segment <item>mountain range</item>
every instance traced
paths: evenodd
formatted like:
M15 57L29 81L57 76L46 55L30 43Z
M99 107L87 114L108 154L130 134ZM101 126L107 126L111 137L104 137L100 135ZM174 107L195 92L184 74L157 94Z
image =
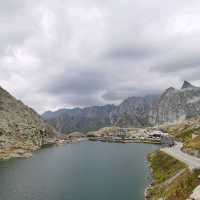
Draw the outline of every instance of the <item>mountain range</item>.
M103 127L111 126L128 127L142 127L153 126L168 123L173 123L177 122L182 121L189 118L199 116L200 114L200 87L193 86L193 85L185 80L180 90L172 87L169 88L159 95L148 95L144 97L130 97L126 99L119 105L114 105L96 106L84 108L64 109L59 110L54 112L50 111L45 112L42 116L44 120L56 128L56 130L62 133L68 133L76 131L84 132L93 131Z

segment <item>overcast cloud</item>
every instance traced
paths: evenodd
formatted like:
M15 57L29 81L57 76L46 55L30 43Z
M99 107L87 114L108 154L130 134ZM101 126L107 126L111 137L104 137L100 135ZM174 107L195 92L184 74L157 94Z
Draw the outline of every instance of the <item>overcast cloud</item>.
M69 108L74 107L118 103L128 96L157 93L170 86L179 87L184 79L200 85L200 0L169 0L165 1L157 0L117 0L42 0L38 1L30 0L7 0L0 3L0 85L40 113L47 110L53 110L64 107Z

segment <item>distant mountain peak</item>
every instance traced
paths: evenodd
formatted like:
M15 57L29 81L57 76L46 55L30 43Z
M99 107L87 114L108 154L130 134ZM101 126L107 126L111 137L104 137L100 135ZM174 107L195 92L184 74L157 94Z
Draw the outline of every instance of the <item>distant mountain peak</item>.
M177 90L173 87L168 87L170 88L166 89L164 93L163 94L163 95L170 94L176 91Z
M167 91L173 91L177 90L173 87L169 87L169 88L165 90Z
M193 88L197 88L189 82L188 81L184 81L184 82L181 89Z
M9 93L5 90L4 90L0 85L0 94L2 94Z
M177 89L171 86L162 93L158 95L151 95L140 97L135 96L126 98L121 104L108 108L104 106L98 107L95 106L83 109L79 112L75 112L75 109L67 110L60 114L59 112L53 112L51 118L47 118L47 117L43 115L44 119L51 124L60 132L64 133L68 133L76 131L82 132L93 131L106 126L134 127L145 127L158 125L168 123L173 123L185 120L185 119L200 116L200 87L194 87L190 82L185 81L181 89Z

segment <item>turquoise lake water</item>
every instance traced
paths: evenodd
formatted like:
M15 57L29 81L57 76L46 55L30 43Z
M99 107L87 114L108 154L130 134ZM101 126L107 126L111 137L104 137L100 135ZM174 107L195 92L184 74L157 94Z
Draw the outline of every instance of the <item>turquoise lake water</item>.
M0 200L144 200L144 189L149 184L150 180L148 165L146 158L148 153L158 148L158 146L145 144L122 144L91 142L83 142L79 144L67 144L62 146L43 149L34 154L33 158L29 159L15 159L0 162Z

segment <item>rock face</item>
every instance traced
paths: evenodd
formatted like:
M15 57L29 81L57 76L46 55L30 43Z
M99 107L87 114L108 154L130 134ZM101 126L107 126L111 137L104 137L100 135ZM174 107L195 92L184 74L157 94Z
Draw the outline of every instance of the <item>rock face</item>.
M45 120L56 128L56 130L62 133L68 133L76 131L84 132L93 131L97 130L104 127L109 127L114 125L124 127L130 126L137 127L142 127L150 125L148 121L148 114L153 106L153 104L158 97L159 96L149 96L143 97L132 97L127 99L118 106L111 105L101 106L95 106L82 109L78 108L72 109L62 109L55 112L50 112L52 111L45 112L42 116Z
M149 122L153 125L167 123L172 123L182 121L189 118L199 116L200 114L200 88L196 87L185 81L181 89L179 90L172 88L172 87L166 90L161 96L159 100L154 106L152 110L150 111L149 116Z
M193 117L200 116L200 88L196 87L189 83L190 82L185 81L182 86L179 90L172 87L168 88L162 95L149 95L145 97L132 97L128 98L122 102L119 106L107 105L108 106L91 107L83 109L78 108L69 110L65 109L60 110L55 112L47 112L43 114L43 118L48 122L54 126L59 132L66 133L76 131L80 131L85 132L95 130L107 126L133 127L142 127L158 125L166 123L171 123L181 121Z
M95 106L82 109L78 108L72 109L65 109L59 110L55 112L47 112L42 115L45 120L56 128L59 132L64 133L68 133L78 131L83 132L87 132L92 130L96 130L103 127L107 126L111 126L110 113L115 109L115 105L108 105L104 106Z
M32 109L26 106L20 101L17 100L6 91L0 87L0 158L6 158L19 156L26 153L30 151L30 152L39 148L43 145L53 141L55 136L56 132L53 128L46 124L36 112Z
M184 82L181 89L193 88L197 88L196 87L192 85L192 84L187 81L184 81Z
M158 98L158 96L156 95L148 95L150 96L142 97L132 97L128 98L125 100L118 106L116 108L111 114L111 124L122 127L129 127L131 126L136 127L140 127L149 126L150 124L148 120L148 115L154 104Z

